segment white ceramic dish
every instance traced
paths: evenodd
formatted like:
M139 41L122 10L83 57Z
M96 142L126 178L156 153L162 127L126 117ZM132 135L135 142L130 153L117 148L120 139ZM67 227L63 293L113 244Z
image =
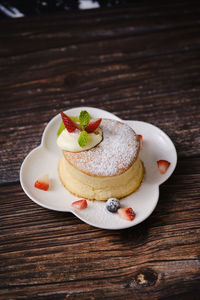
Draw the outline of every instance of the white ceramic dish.
M148 123L139 121L124 121L135 130L135 133L143 135L143 147L140 153L140 157L144 163L145 169L145 175L142 183L140 187L136 192L121 200L121 207L132 207L136 214L135 218L132 222L121 219L118 214L114 214L107 211L105 207L105 202L95 201L88 201L88 208L84 210L76 210L70 206L72 202L81 199L74 196L67 191L60 182L57 170L58 162L61 157L61 152L56 143L57 133L61 120L60 114L52 119L45 128L42 138L41 145L30 152L23 162L20 171L20 180L22 188L29 198L42 207L57 211L67 212L71 212L84 222L96 227L106 229L122 229L131 227L145 220L153 211L157 204L159 196L159 185L166 181L174 171L177 161L177 154L174 145L168 136L160 129ZM70 115L79 115L81 110L86 110L91 114L93 118L110 118L122 121L121 119L106 111L89 107L79 107L64 111ZM39 190L34 187L34 182L40 177L48 172L50 180L50 188L48 192ZM166 173L161 175L157 166L157 161L162 159L167 160L171 163Z

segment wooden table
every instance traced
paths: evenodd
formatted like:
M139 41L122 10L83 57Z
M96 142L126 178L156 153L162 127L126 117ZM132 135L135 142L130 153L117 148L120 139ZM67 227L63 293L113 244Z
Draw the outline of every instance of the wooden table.
M0 216L1 224L0 251L0 299L7 299L182 299L199 299L200 249L199 244L200 218L200 139L199 132L200 108L200 6L195 1L148 1L127 6L72 13L60 14L1 21L0 28L0 86L1 104L0 115L1 119L0 178ZM178 165L172 177L160 187L160 197L158 205L152 215L144 222L127 230L111 231L94 228L84 223L71 214L46 210L33 203L23 192L19 183L19 169L24 158L32 149L39 145L42 133L48 121L62 110L83 105L101 108L109 111L126 120L131 119L149 122L159 127L167 133L174 142L178 153Z

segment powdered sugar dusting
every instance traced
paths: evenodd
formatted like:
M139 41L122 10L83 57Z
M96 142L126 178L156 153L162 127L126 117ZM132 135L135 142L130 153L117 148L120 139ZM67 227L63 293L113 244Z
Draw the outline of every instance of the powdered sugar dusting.
M64 151L65 158L73 165L81 171L90 175L95 176L109 176L118 175L122 173L128 169L132 164L136 158L138 153L139 147L139 143L138 138L132 128L125 124L114 120L107 119L103 119L100 126L103 132L103 141L96 147L86 151L75 153Z

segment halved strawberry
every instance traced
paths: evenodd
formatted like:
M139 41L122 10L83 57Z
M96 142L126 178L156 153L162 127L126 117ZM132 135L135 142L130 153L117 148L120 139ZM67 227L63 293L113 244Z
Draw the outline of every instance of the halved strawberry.
M36 188L46 191L49 189L49 181L48 174L45 175L37 180L36 180L34 185L35 187Z
M159 170L161 174L165 174L170 165L170 162L169 162L165 160L161 160L157 161L157 163Z
M119 208L121 209L117 209L119 210L117 211L120 217L121 218L126 220L131 221L135 218L135 213L132 208Z
M65 114L66 113L61 112L61 116L64 124L68 132L71 132L69 133L76 131L74 130L78 129L80 130L79 126L69 117Z
M140 141L140 148L142 148L143 144L143 136L139 134L138 136Z
M88 124L85 129L88 133L91 133L95 131L99 126L102 120L101 118L98 119Z
M72 207L73 207L80 210L87 208L87 201L84 199L80 200L79 200L72 203Z

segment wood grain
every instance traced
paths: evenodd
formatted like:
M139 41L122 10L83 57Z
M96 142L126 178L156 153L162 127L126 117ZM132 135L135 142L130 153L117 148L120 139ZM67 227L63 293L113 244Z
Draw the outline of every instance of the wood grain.
M196 187L196 182L199 178L199 159L185 159L179 161L179 164L172 178L167 181L161 188L160 201L155 211L150 218L141 224L127 230L115 232L97 229L83 223L68 213L59 213L46 210L37 206L25 195L17 184L1 187L1 199L0 204L1 218L0 257L1 261L0 284L0 294L7 299L13 295L18 299L26 290L26 297L40 297L50 295L55 298L60 296L73 299L84 296L84 299L91 299L94 292L96 299L101 299L101 294L105 295L105 299L127 297L123 299L132 299L133 295L138 299L148 299L150 292L153 300L160 295L171 297L176 294L181 300L185 292L193 294L195 289L199 289L198 285L200 264L199 259L200 208L197 201L199 196L200 188L196 189L191 198L191 193ZM15 193L15 201L8 202L12 197ZM183 193L185 185L188 189ZM193 175L189 174L192 167Z
M127 300L160 299L164 300L179 299L198 299L199 294L200 264L199 259L200 207L199 203L200 193L200 139L199 134L200 104L200 7L197 1L150 1L126 6L73 13L48 15L44 17L33 17L16 20L2 20L0 26L0 162L0 299L120 299ZM83 223L71 214L48 211L34 204L23 192L19 184L19 169L25 156L40 143L42 133L49 120L62 110L79 106L93 106L107 110L126 120L139 120L149 122L161 128L172 138L178 153L178 164L174 174L160 189L160 199L155 211L146 221L130 229L121 231L109 231L97 229Z
M187 13L187 23L179 11L165 11L165 6L153 16L151 9L150 15L144 23L144 17L139 8L124 9L125 18L122 18L120 9L116 11L115 17L109 10L107 14L101 14L99 20L95 13L88 12L92 26L85 19L85 14L81 15L80 24L89 31L84 33L84 40L78 42L77 38L83 39L83 35L73 17L67 19L63 14L59 21L56 14L54 21L50 18L41 19L34 18L16 22L12 21L5 23L9 27L2 34L4 43L0 45L2 56L0 60L0 71L1 75L0 88L2 101L0 115L2 121L0 127L0 136L2 143L0 174L0 183L18 181L19 168L24 157L35 147L40 144L41 136L46 124L51 118L62 110L82 105L99 107L110 111L124 119L143 120L152 123L165 131L174 141L180 156L195 156L200 154L199 123L197 121L200 117L199 103L200 85L199 73L200 63L199 49L200 49L199 9L191 6ZM142 24L145 24L142 31L138 30ZM166 26L166 20L171 23ZM135 9L141 12L136 14ZM109 40L112 35L112 44ZM5 54L2 50L6 47Z

